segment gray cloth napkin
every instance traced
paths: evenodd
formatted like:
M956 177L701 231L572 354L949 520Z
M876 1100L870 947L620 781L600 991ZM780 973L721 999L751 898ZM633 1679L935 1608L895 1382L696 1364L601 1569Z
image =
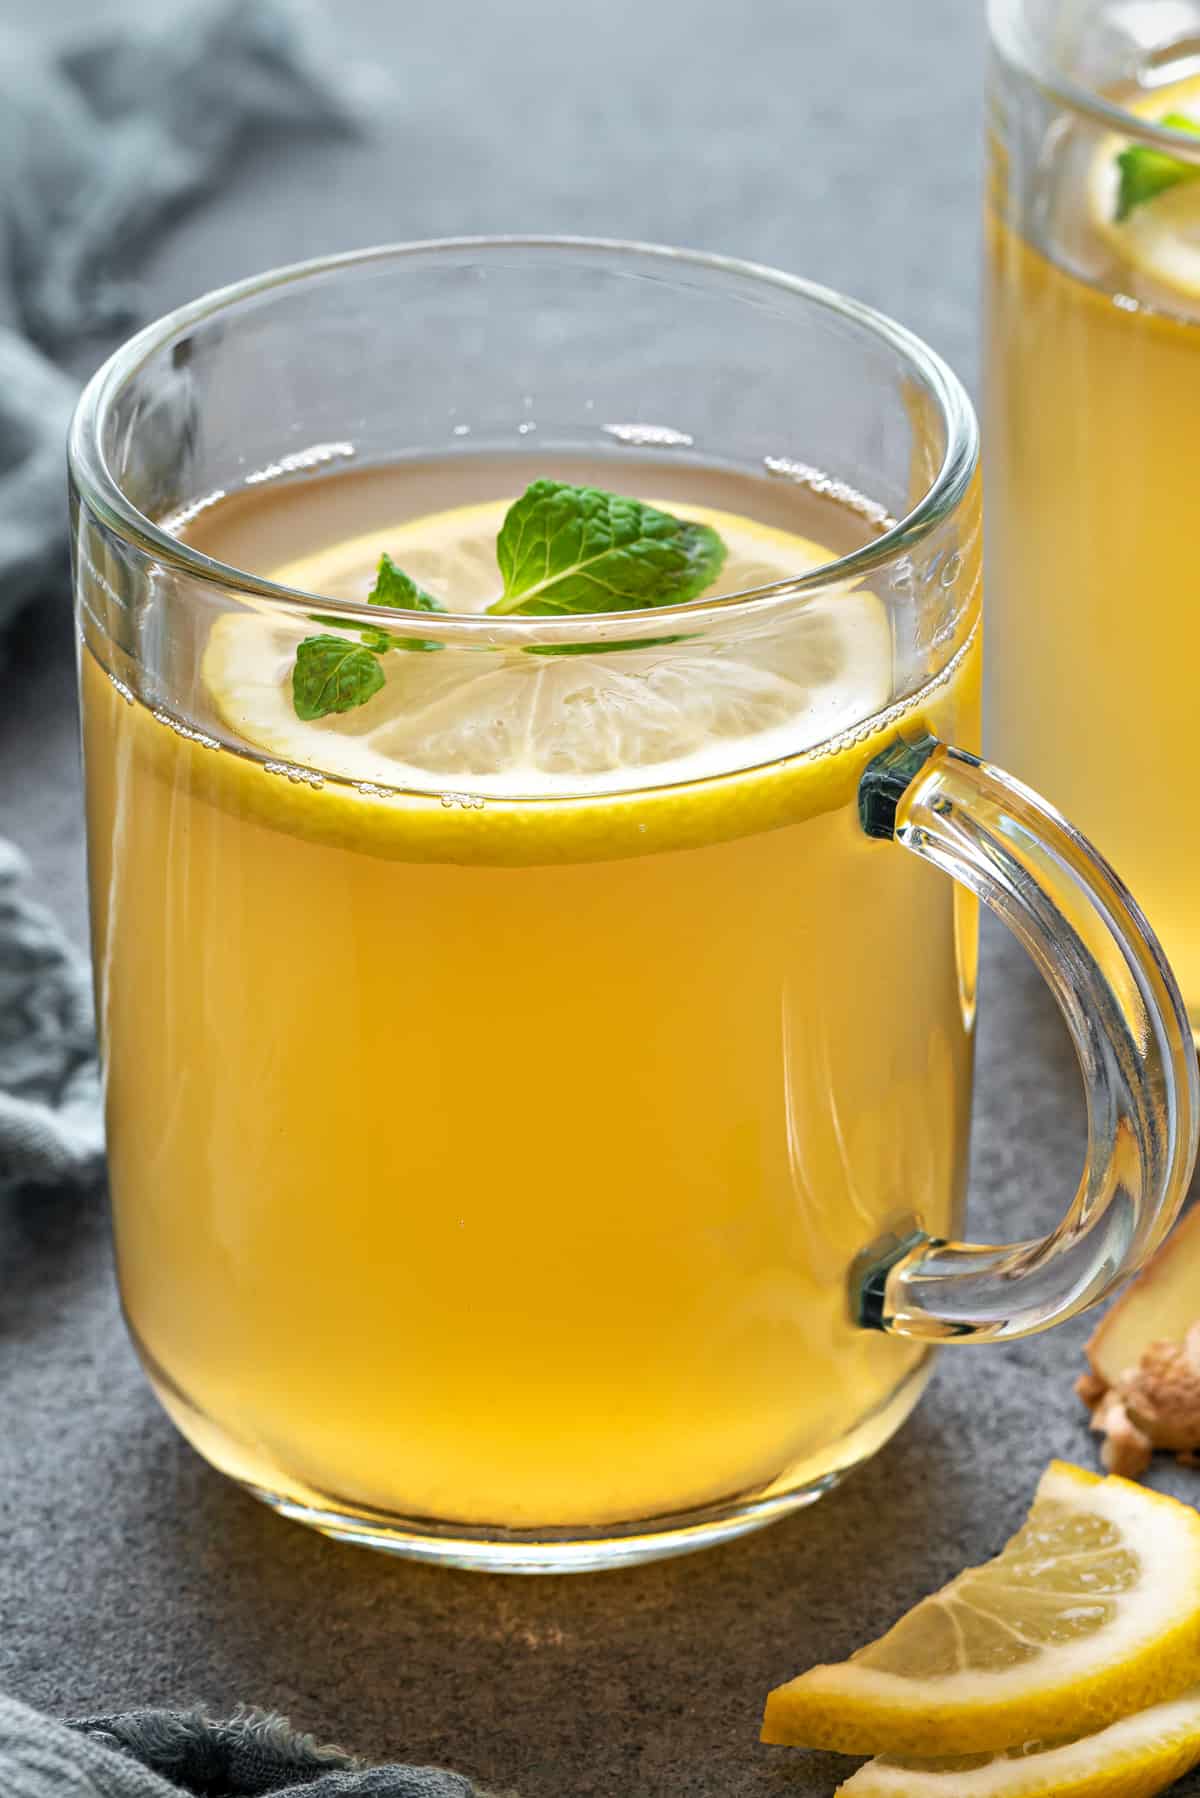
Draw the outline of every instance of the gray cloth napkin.
M141 310L137 290L125 276L128 260L178 217L183 207L217 191L251 135L266 129L352 130L358 96L322 40L318 22L291 0L212 0L138 30L118 30L72 45L51 58L15 36L0 36L0 633L31 602L53 603L68 581L64 439L79 385L56 361L79 357L91 342L132 325ZM0 1191L22 1184L89 1183L101 1172L103 1144L86 969L49 914L24 896L22 858L0 838Z
M362 1767L338 1750L319 1746L311 1737L295 1733L283 1719L248 1711L226 1722L215 1722L196 1712L146 1711L58 1724L12 1699L0 1697L0 1790L6 1798L214 1798L256 1798L269 1793L281 1798L487 1798L462 1775L431 1767Z

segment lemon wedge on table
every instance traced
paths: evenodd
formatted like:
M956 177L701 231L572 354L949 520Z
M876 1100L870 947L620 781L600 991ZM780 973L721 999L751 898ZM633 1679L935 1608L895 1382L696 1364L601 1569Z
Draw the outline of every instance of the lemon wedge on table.
M1094 155L1089 181L1089 204L1095 228L1120 258L1162 289L1181 296L1200 297L1200 178L1172 186L1139 204L1123 219L1117 218L1121 173L1117 158L1130 147L1129 140L1114 134L1103 138ZM1124 104L1128 113L1157 124L1173 113L1200 124L1200 80L1200 75L1158 88ZM1182 139L1200 148L1200 139Z
M948 1757L935 1761L875 1759L838 1787L836 1798L1153 1798L1200 1761L1200 1685L1175 1699L1125 1717L1097 1733L1066 1741L1033 1741L997 1754Z
M870 718L889 702L892 676L891 632L885 609L874 594L846 583L774 617L723 635L630 648L619 653L547 656L516 649L447 649L436 654L397 650L382 656L383 688L356 710L305 722L294 713L289 677L302 637L337 627L269 611L230 613L216 619L203 657L203 679L218 717L242 740L276 758L356 782L428 791L443 786L487 797L582 795L664 786L755 766L823 744ZM407 521L273 570L274 579L316 594L365 600L381 550L452 611L481 613L500 590L494 543L509 502L500 500ZM799 576L834 559L810 540L720 511L674 505L677 514L713 525L728 546L725 566L712 592L733 593ZM687 630L667 606L646 612L647 640Z
M1117 1719L1178 1695L1200 1679L1200 1513L1120 1478L1104 1478L1055 1461L1043 1475L1027 1522L994 1560L968 1570L905 1615L888 1633L841 1664L818 1666L768 1696L763 1740L856 1753L930 1757L979 1754L1098 1731Z

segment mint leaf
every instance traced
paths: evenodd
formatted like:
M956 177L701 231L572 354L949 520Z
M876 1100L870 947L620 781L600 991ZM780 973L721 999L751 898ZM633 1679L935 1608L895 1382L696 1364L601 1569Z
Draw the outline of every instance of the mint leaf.
M699 596L719 574L727 552L719 535L707 525L686 521L632 499L543 479L533 483L508 511L497 542L497 555L504 586L503 596L488 609L491 613L553 615L631 610L676 604Z
M1136 144L1119 153L1116 158L1120 178L1115 216L1116 222L1123 222L1135 208L1174 186L1200 178L1200 166L1180 160L1161 150ZM1200 137L1200 123L1183 114L1170 112L1160 120L1160 124Z
M396 565L386 552L381 555L378 565L375 583L368 597L368 603L391 606L403 609L442 612L446 609L439 599L421 587Z
M310 722L332 713L342 713L363 704L384 685L384 676L377 655L345 638L324 634L304 639L298 647L292 674L293 703L297 718Z
M413 581L385 552L380 556L375 583L368 597L368 603L429 612L445 612L445 608L441 601ZM444 647L436 641L392 635L379 630L371 633L362 632L362 641L379 653L389 648L415 652L435 652Z

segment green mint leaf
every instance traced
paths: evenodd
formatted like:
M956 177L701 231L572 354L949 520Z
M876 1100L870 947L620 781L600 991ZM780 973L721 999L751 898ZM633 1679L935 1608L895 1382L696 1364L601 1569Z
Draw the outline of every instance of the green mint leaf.
M298 647L292 674L293 703L297 717L304 721L311 721L333 713L345 712L365 703L384 685L384 676L377 655L345 638L322 634L303 640Z
M396 565L386 552L381 555L378 565L375 583L368 597L368 603L391 606L403 609L442 612L446 609L440 600L421 587Z
M1138 207L1170 188L1200 178L1200 166L1180 160L1161 150L1136 144L1119 153L1116 160L1120 175L1115 220L1121 223ZM1158 123L1200 137L1200 123L1184 114L1168 113Z
M391 606L403 609L443 613L446 609L441 601L420 586L395 564L386 552L380 556L375 583L367 599L370 604ZM390 635L379 651L388 648L416 652L435 652L443 646L436 641ZM368 643L368 634L364 632L361 640ZM380 631L374 634L380 638L388 634ZM367 646L376 647L373 641Z
M502 598L488 608L491 613L553 615L631 610L676 604L699 596L719 574L727 552L719 535L707 525L686 521L633 499L544 479L535 481L508 511L497 541L497 555L504 586Z

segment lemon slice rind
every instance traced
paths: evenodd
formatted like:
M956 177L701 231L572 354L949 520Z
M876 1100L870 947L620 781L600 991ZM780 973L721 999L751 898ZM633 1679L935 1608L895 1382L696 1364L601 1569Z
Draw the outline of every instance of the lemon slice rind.
M1025 1744L1019 1750L978 1761L979 1756L962 1757L958 1764L872 1761L837 1788L836 1798L1051 1798L1153 1798L1200 1761L1200 1685L1178 1697L1123 1718L1096 1733L1067 1741Z

